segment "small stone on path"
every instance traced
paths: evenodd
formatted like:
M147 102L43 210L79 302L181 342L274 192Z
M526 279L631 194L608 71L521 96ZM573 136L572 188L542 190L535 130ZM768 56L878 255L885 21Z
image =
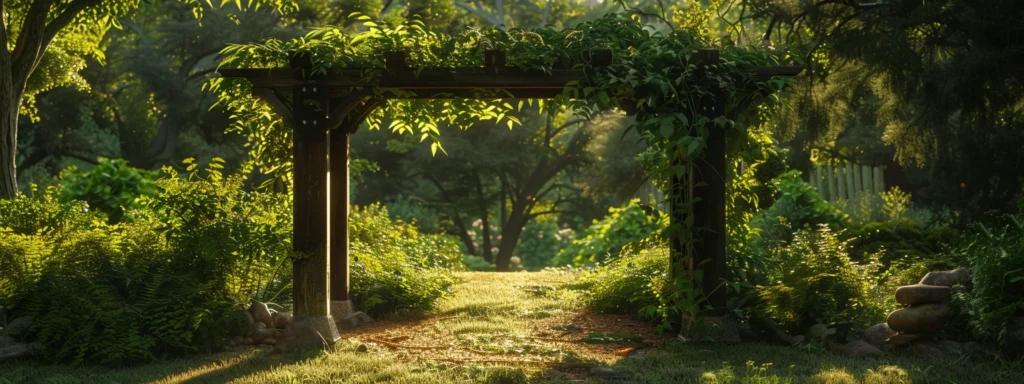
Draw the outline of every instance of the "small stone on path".
M369 352L368 351L368 346L365 344L361 344L355 348L356 352L365 353Z
M607 378L610 377L618 377L619 373L614 368L604 367L594 367L589 370L589 374L593 376L603 377Z

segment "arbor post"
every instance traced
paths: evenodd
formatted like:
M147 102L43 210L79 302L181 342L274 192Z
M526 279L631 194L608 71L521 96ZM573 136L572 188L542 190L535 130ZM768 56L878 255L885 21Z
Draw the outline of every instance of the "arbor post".
M329 171L328 236L330 264L330 311L336 321L342 322L354 311L350 296L350 250L349 246L350 176L350 137L377 106L377 100L371 98L368 92L360 91L349 94L335 106L329 106L328 116L329 126ZM339 322L339 327L348 324Z
M705 341L728 342L739 341L735 326L722 316L727 313L727 299L725 289L721 282L727 275L725 216L726 187L725 128L712 125L708 126L708 137L703 159L699 159L681 176L677 174L671 178L671 220L674 227L683 229L687 212L693 215L692 227L694 231L692 244L684 243L682 233L670 240L670 272L675 281L688 281L691 298L701 305L698 316L692 318L690 313L683 312L682 330L678 338L684 341ZM698 101L696 113L712 120L725 115L726 94L715 87L715 91L705 95ZM690 58L697 66L698 76L704 72L704 66L720 64L719 52L715 50L701 50ZM681 157L675 154L671 159L673 166L683 165ZM697 137L701 132L690 132Z
M294 316L314 327L328 342L333 343L340 339L336 325L330 313L329 302L330 295L329 276L330 267L328 237L328 146L326 121L327 89L319 89L314 85L294 85L293 90L293 183L294 214L293 231L293 248L296 254L293 266Z
M329 161L330 165L329 188L330 201L328 206L330 218L328 226L330 251L330 292L331 312L336 320L342 320L352 313L353 309L350 298L349 273L349 252L350 166L349 160L350 140L349 132L343 129L335 129L329 133Z

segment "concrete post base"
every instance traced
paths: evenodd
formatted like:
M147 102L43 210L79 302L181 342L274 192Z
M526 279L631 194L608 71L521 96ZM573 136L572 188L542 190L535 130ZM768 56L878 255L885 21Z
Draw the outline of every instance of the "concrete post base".
M738 323L730 316L699 316L695 317L683 316L682 329L678 337L679 340L686 343L700 342L723 343L738 343L741 341L737 327Z
M306 317L297 319L303 321L318 331L329 344L333 345L341 339L340 333L338 331L334 318L331 316L327 316L323 317Z

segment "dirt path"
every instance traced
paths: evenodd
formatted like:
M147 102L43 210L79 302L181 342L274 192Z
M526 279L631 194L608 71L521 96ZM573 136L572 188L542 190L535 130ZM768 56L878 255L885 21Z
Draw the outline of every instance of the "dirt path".
M433 313L422 319L407 321L383 319L367 327L345 332L342 337L394 352L399 358L407 361L483 365L519 365L552 366L564 369L584 369L599 364L612 364L627 355L662 345L669 336L655 333L650 325L635 321L626 316L593 314L583 308L580 293L569 287L573 280L572 275L556 272L512 273L469 273L460 274L461 280Z

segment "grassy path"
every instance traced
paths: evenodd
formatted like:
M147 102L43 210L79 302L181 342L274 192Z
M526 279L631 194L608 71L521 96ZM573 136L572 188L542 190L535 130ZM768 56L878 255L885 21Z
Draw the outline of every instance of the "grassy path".
M879 359L844 359L813 348L791 348L753 344L731 345L692 345L678 343L668 335L655 334L650 327L622 316L596 315L583 310L580 293L569 288L574 276L553 272L534 273L468 273L430 316L415 320L381 319L372 326L346 332L334 352L299 355L272 355L268 349L246 349L188 359L165 361L132 368L68 367L25 362L0 364L0 383L46 382L51 383L306 383L558 383L571 382L604 383L1024 383L1024 366L1020 362L976 361L961 357L922 359L889 356ZM367 345L368 352L356 352L359 345Z

